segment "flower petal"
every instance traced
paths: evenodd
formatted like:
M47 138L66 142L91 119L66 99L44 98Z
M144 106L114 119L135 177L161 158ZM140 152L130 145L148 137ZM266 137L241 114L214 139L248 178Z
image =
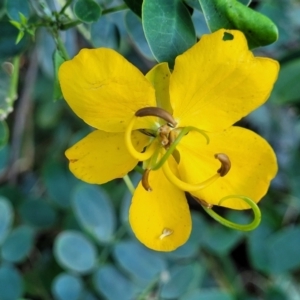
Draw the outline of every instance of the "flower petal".
M230 195L243 195L251 198L253 201L258 202L266 193L271 181L277 173L277 166L276 157L271 147L263 138L251 131L246 129L234 126L221 133L209 134L210 142L207 146L204 139L195 132L191 132L186 136L182 140L178 147L180 154L180 159L179 170L181 179L194 184L203 181L215 174L220 167L220 162L213 157L217 153L225 153L229 158L231 162L231 168L227 175L218 179L209 186L199 191L191 193L196 197L214 205L218 205L219 201L223 198ZM250 208L242 200L234 199L224 201L223 206L235 209L241 209Z
M255 58L252 53L248 50L247 42L244 36L241 32L233 30L220 30L212 34L204 35L197 44L176 59L175 63L175 67L170 79L170 95L175 119L179 122L180 126L194 126L207 131L219 131L227 128L240 119L265 102L269 96L278 73L279 67L278 62L267 58ZM234 38L230 40L223 39L226 34Z
M156 106L155 97L155 92L152 86L140 71L119 54L112 49L99 48L101 49L84 49L76 56L71 60L63 63L59 70L59 79L64 97L74 112L88 124L98 129L111 132L120 132L124 131L131 118L136 111L144 107L152 106ZM149 128L149 118L142 118L136 128Z
M78 178L86 182L94 184L102 184L114 179L123 177L125 175L135 167L138 161L131 156L126 148L123 133L109 133L97 130L91 133L67 150L65 154L69 161L69 167L72 173ZM135 130L132 134L132 142L136 149L140 151L149 143L149 137L146 136Z
M191 232L191 218L187 201L184 192L180 190L169 182L164 175L163 171L160 168L159 170L150 172L149 179L149 183L152 188L152 192L147 192L140 182L135 192L130 209L129 220L132 228L137 238L148 247L154 250L161 251L170 251L174 250L186 242Z
M156 99L156 106L162 108L172 114L172 108L170 103L169 88L170 71L167 63L160 63L155 66L146 74L146 78L150 81L155 89Z

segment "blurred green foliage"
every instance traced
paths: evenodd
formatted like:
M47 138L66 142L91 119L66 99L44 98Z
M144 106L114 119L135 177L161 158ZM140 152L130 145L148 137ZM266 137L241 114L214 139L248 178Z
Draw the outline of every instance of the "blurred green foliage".
M104 0L31 0L1 0L0 8L0 161L0 300L90 300L175 299L184 300L279 299L300 300L300 163L300 124L299 119L300 97L300 1L294 0L229 1L241 11L250 13L250 22L245 16L222 6L226 1L210 1ZM281 61L281 70L278 81L268 103L241 121L240 125L252 128L268 139L276 151L280 170L269 192L260 205L263 217L261 225L254 232L244 233L225 228L208 218L191 198L193 230L187 243L175 251L168 253L159 253L147 249L136 240L128 224L128 211L132 197L121 179L101 186L92 186L79 181L68 170L64 151L88 132L87 126L74 116L61 97L56 75L59 66L68 56L73 57L82 47L108 47L116 50L145 72L158 61L168 61L171 67L176 56L192 46L202 34L223 26L245 30L254 27L264 42L255 44L250 37L249 44L254 47L271 43L277 38L277 30L269 18L278 26L279 38L276 43L255 50L257 55L269 56ZM245 212L229 212L226 217L239 222L247 222L250 216ZM133 173L129 175L136 184L140 175Z

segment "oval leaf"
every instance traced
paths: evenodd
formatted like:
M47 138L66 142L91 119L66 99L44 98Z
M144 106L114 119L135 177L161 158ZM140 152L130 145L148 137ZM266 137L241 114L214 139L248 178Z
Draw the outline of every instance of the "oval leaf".
M83 284L80 278L77 277L66 273L62 273L57 276L54 280L52 284L52 292L56 300L77 300L81 299L81 296L83 292Z
M7 237L4 242L2 246L1 253L3 259L7 261L14 262L20 262L26 258L29 254L33 246L34 242L34 232L30 227L26 226L21 226L14 229Z
M174 62L176 57L181 54L195 44L196 40L195 30L189 13L186 7L181 0L168 1L154 0L144 0L142 8L142 19L145 35L151 50L154 56L158 62L168 62L171 68L174 64Z
M89 185L81 185L76 191L73 198L73 203L72 201L74 212L79 222L83 228L95 237L99 242L106 243L111 241L116 227L116 218L114 210L110 200L105 192L99 188L95 186Z
M27 201L22 203L20 207L20 214L23 220L27 222L28 224L38 228L47 228L51 226L55 223L56 217L56 213L54 209L46 202L42 200L33 200L31 201Z
M55 241L54 248L54 254L59 264L63 267L75 272L80 273L87 273L91 271L95 267L96 261L96 255L97 255L95 246L82 234L80 232L72 231L64 231L58 235Z
M137 294L137 287L118 271L114 266L110 265L106 265L101 267L94 273L93 280L94 285L96 290L100 295L104 295L107 300L117 300L115 299L130 300L135 299L135 295Z
M114 249L113 253L115 258L122 268L135 278L135 280L139 282L144 285L148 284L156 277L167 268L166 262L162 258L159 253L151 251L140 244L134 241L124 241L117 244Z
M0 268L0 292L1 290L0 299L3 300L16 300L22 296L23 290L23 283L22 278L18 271L13 267L4 265L3 264Z
M77 0L74 6L74 12L78 19L86 23L89 23L97 21L100 18L101 14L101 9L99 5L95 1L91 0Z
M9 232L10 230L13 219L13 215L14 216L12 207L10 203L6 198L2 197L0 197L0 246L4 240Z
M198 264L193 263L193 264L182 266L178 265L173 268L170 272L170 278L167 282L162 285L160 292L160 296L165 299L177 299L180 297L194 286L199 284L199 280L203 273Z

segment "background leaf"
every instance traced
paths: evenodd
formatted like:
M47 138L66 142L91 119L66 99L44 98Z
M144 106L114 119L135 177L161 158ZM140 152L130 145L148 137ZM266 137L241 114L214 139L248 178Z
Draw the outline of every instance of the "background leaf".
M80 274L84 274L92 271L96 264L96 255L97 255L95 246L82 234L80 232L72 231L64 231L58 235L55 241L54 249L54 253L57 259L61 266L67 269Z
M173 67L175 58L182 53L195 44L196 40L195 32L191 18L191 17L187 9L180 0L169 1L151 0L144 0L142 8L142 19L145 35L151 50L154 56L158 62L168 62L171 67Z

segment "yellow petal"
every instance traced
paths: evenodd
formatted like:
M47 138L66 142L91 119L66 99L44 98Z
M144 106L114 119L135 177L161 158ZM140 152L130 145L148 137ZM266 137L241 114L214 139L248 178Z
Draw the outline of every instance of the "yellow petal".
M127 150L124 140L124 133L109 133L97 130L91 133L67 150L65 154L69 160L69 167L72 173L78 178L86 182L94 184L102 184L116 178L121 178L134 168L138 161L131 156ZM135 130L132 134L132 142L136 149L140 151L148 144L150 138Z
M130 209L129 220L134 233L139 240L148 247L154 250L161 251L170 251L174 250L186 242L191 232L191 218L186 198L184 192L180 190L169 182L164 175L163 171L160 168L159 170L150 172L149 179L149 183L152 188L152 192L147 192L140 183L135 191Z
M191 132L186 136L182 140L178 147L180 154L180 159L179 170L181 179L194 184L202 181L215 174L220 167L220 162L213 157L217 153L225 153L229 158L231 162L231 168L228 174L218 179L209 186L199 191L191 193L198 198L202 199L211 204L217 205L222 198L231 195L243 195L251 198L253 201L258 202L266 193L271 181L277 173L277 166L276 157L271 147L263 138L251 131L246 129L234 126L221 133L209 134L210 142L207 146L201 136L195 132ZM223 201L222 206L229 207L235 209L243 209L250 207L240 200L236 199Z
M175 67L170 79L170 96L175 118L179 123L180 126L194 126L200 129L210 131L219 131L225 129L264 103L268 98L278 74L279 68L278 62L267 58L255 58L252 53L248 50L247 42L244 36L241 32L233 30L221 30L208 35L204 35L198 43L183 54L177 57L175 63ZM225 32L230 33L234 39L224 41L223 38Z
M136 111L144 107L151 106L156 106L154 89L147 79L143 75L140 71L119 54L112 49L99 48L101 49L84 49L73 59L62 64L59 70L59 78L62 91L64 97L74 112L88 124L98 129L111 132L119 132L123 131ZM149 118L142 118L135 128L149 128L150 124L148 122Z
M155 89L156 101L156 106L162 108L172 114L172 108L170 103L169 88L170 71L167 63L160 63L154 67L146 74L146 78L150 81Z

